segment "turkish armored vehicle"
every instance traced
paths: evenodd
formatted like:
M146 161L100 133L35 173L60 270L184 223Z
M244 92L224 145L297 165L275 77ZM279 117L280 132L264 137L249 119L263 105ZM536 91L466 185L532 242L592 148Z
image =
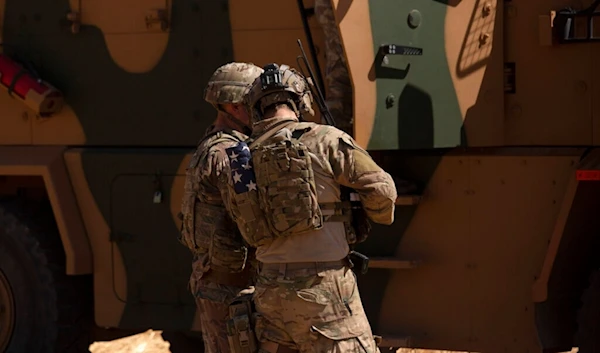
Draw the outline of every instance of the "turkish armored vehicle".
M600 140L600 72L595 64L600 52L593 26L599 1L535 0L332 0L353 84L354 136L392 176L415 181L420 195L400 195L393 226L374 225L371 237L356 249L371 257L369 272L358 275L361 296L375 334L382 336L381 347L407 347L484 352L559 352L578 345L581 352L598 352L598 285L595 274L599 261L600 153L596 148ZM88 337L90 327L199 331L199 318L187 285L192 255L177 242L179 209L185 170L195 144L217 114L202 98L203 88L215 68L229 61L249 61L261 66L274 61L295 66L299 37L319 59L312 66L324 68L324 36L310 11L314 1L304 0L302 12L292 0L119 0L0 0L0 196L0 351L25 352L71 351Z

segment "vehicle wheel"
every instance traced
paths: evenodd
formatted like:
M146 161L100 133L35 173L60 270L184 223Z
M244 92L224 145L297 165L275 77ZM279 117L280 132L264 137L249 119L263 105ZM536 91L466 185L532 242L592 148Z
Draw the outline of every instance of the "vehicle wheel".
M45 352L66 352L81 348L87 341L85 336L90 323L92 310L91 303L92 298L90 276L81 276L73 277L65 275L64 254L61 241L53 221L51 208L47 205L37 208L19 202L0 200L0 352L26 352L30 353Z
M576 343L579 348L579 353L593 353L600 352L600 271L595 271L590 278L590 285L584 293L582 297L582 305L580 308L578 315L578 330L576 338Z

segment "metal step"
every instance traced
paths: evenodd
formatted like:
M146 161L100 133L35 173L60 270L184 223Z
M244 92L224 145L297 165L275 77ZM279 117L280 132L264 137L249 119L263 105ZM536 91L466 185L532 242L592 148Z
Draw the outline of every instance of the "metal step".
M398 195L394 205L401 206L408 206L415 205L419 204L422 199L422 195Z
M393 257L369 257L369 268L390 269L413 269L418 267L422 264L422 260L404 260Z

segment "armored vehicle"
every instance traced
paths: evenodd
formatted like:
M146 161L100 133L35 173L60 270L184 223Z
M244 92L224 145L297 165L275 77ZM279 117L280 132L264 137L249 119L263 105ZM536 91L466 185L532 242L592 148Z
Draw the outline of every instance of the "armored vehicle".
M598 352L599 283L597 279L600 221L600 99L600 72L595 64L600 52L593 26L599 0L332 0L353 86L354 136L392 176L416 182L419 194L399 196L394 225L374 226L370 238L356 249L370 257L369 272L357 275L363 302L375 334L382 336L381 347L400 347L493 353L558 352L580 346L580 352ZM177 242L184 172L195 145L217 114L201 97L206 81L218 66L235 60L263 65L274 62L295 66L299 37L314 54L313 68L325 67L324 35L310 11L314 1L304 0L302 12L292 0L53 0L0 0L0 196L0 351L21 352L69 351L85 340L92 326L139 330L147 328L199 332L200 325L193 299L187 288L192 254Z

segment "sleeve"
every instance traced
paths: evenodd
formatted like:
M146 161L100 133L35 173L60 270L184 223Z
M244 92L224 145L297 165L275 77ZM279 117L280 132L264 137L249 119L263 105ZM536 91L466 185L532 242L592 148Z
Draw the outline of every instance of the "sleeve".
M335 179L339 184L353 189L359 194L360 200L367 215L373 222L388 225L392 224L394 220L395 203L397 192L395 184L391 176L375 163L369 154L364 149L360 148L353 138L340 130L336 129L326 135L328 139L329 159Z
M226 153L226 148L232 147L234 145L222 143L217 146L214 146L209 152L206 160L201 167L201 175L200 190L198 190L201 195L204 190L218 191L221 194L224 205L228 208L229 202L228 183L228 179L231 174L229 160Z

